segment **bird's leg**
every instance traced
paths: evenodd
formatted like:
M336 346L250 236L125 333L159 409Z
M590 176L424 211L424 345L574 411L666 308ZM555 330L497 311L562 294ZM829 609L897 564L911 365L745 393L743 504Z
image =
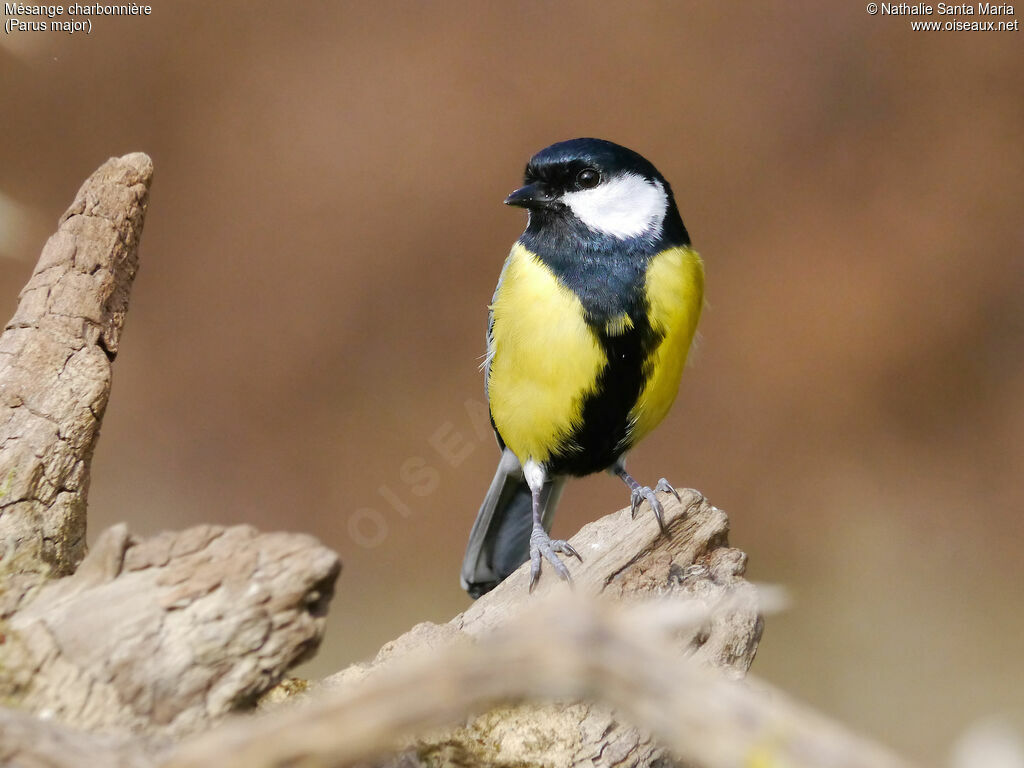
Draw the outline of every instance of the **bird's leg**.
M575 557L582 562L582 558L574 548L565 540L552 540L543 525L542 516L544 492L544 481L537 482L535 471L526 471L527 481L531 488L533 525L530 541L530 557L531 561L529 591L532 593L539 579L541 571L542 559L548 560L562 579L572 585L572 580L568 570L555 553L561 553Z
M641 486L625 469L623 463L618 463L611 469L631 490L631 515L635 519L637 511L642 501L646 500L653 511L662 533L668 537L669 533L664 520L664 510L656 495L657 491L670 493L680 502L681 498L676 490L665 478L661 478L653 490L647 486Z

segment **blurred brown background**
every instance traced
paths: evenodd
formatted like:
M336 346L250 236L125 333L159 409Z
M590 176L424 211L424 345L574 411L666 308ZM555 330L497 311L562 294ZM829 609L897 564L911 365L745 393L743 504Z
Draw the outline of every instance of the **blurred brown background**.
M731 514L734 544L749 552L751 577L790 588L793 609L769 620L755 671L814 704L920 758L938 761L970 721L993 712L1024 713L1024 406L1024 152L1024 33L911 32L907 17L868 16L863 3L736 4L156 2L149 18L94 19L93 34L28 33L0 36L0 296L9 315L43 243L84 177L109 156L144 149L157 166L139 273L93 474L90 530L125 520L140 534L207 521L309 531L340 551L345 563L324 649L305 672L317 676L363 656L419 620L444 620L468 604L456 578L466 535L498 456L491 436L478 433L465 403L482 401L480 362L487 300L524 215L501 205L531 153L554 141L586 134L613 139L645 153L669 178L709 276L703 338L671 417L635 454L630 467L648 483L663 475L701 490ZM619 481L600 475L571 485L555 526L562 535L627 502ZM445 459L433 444L451 442L462 461Z

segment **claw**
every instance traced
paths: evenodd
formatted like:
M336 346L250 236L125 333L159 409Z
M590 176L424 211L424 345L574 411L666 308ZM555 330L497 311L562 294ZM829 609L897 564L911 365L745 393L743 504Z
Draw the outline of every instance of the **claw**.
M668 482L666 478L661 478L658 482L655 489L657 491L666 492L671 494L675 497L677 501L681 502L681 497L677 490Z
M642 502L646 500L654 513L657 522L662 533L668 536L668 529L664 519L664 510L655 493L650 487L645 486L635 488L631 494L631 515L634 520L637 511ZM656 490L663 490L660 481ZM671 489L673 493L675 489Z
M664 511L661 504L652 491L648 500L662 534L669 538L669 532L666 524L664 520Z
M540 571L539 566L535 568L531 564L531 570L529 586L528 590L530 594L532 594L539 580L540 575Z
M644 498L644 490L648 491L651 489L637 488L631 492L630 503L631 501L631 518L635 519L638 510Z
M567 541L555 542L560 543L562 546L561 550L566 554L576 558L580 562L582 562L582 558L576 550L567 542Z
M541 570L541 555L539 549L534 549L531 539L531 553L530 551L531 561L529 591L532 594L540 576Z
M532 593L540 577L543 559L549 560L558 575L572 587L573 583L571 576L566 566L558 557L556 553L562 553L576 558L582 563L582 558L576 550L565 540L552 540L543 528L535 527L531 536L530 545L530 556L531 562L529 591Z
M631 490L630 502L631 516L635 520L637 511L642 502L646 500L651 508L661 531L667 538L670 534L664 519L664 510L656 495L657 491L671 493L681 503L681 496L672 485L664 478L660 479L654 490L646 486L641 486L626 470L620 459L610 470L619 477Z

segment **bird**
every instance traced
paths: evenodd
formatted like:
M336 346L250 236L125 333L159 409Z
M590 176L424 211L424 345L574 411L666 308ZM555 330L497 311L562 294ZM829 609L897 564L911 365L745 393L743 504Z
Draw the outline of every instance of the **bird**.
M490 419L501 453L498 467L472 527L460 575L461 585L474 599L489 591L529 559L531 593L538 582L545 559L566 582L572 579L559 555L583 559L567 541L549 537L554 513L567 479L606 471L620 478L629 488L632 515L646 500L666 536L663 508L656 493L679 494L664 477L653 488L639 484L626 470L625 455L663 420L675 399L704 303L704 264L692 246L669 183L653 164L635 151L605 139L579 138L556 143L535 154L526 165L523 184L503 201L528 211L527 225L505 261L489 307L483 368Z

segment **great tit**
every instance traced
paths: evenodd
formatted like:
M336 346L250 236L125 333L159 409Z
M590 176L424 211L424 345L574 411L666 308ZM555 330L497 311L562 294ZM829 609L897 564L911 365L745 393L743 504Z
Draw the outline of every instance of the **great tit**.
M529 223L505 262L489 308L486 357L483 364L491 421L503 456L473 526L461 571L461 584L475 599L495 586L528 559L531 563L530 590L538 581L543 557L566 581L571 579L558 554L581 557L566 541L549 538L554 511L566 479L606 470L620 477L630 489L633 514L646 499L664 532L663 510L655 492L678 493L663 477L653 489L639 484L625 469L625 454L663 420L674 400L703 306L704 270L702 260L693 249L667 180L648 160L630 149L605 140L582 138L556 143L534 155L526 167L524 185L509 195L504 203L527 209Z

